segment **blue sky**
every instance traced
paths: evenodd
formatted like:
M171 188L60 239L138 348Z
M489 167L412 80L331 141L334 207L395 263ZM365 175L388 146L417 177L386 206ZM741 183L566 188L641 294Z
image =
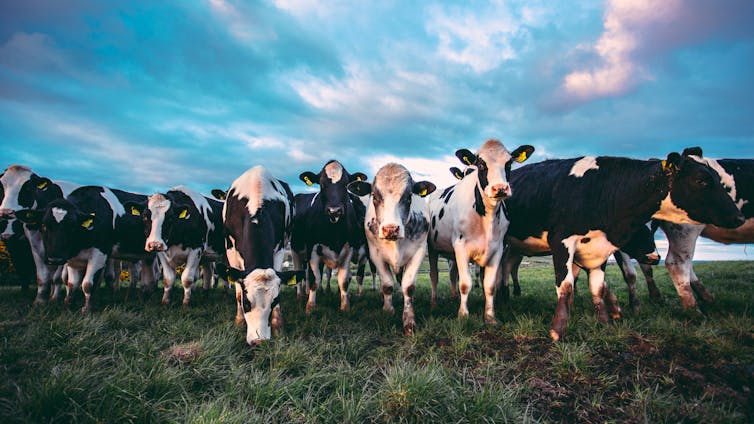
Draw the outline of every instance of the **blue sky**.
M318 171L329 158L339 158L349 170L372 174L391 159L405 164L420 178L432 178L440 187L452 182L446 168L457 164L451 154L460 147L477 148L486 138L500 138L510 149L524 143L537 147L533 160L594 154L656 157L697 144L711 157L754 157L754 3L749 0L709 0L495 1L448 2L277 0L244 2L224 0L166 2L144 1L27 1L0 1L0 137L4 164L25 163L43 175L85 184L97 184L146 193L184 183L203 191L226 186L248 167L261 163L300 192L297 174L306 170Z

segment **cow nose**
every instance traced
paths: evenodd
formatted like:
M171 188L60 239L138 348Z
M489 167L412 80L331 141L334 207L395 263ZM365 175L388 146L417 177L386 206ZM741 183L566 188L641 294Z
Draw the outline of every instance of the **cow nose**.
M498 198L509 196L510 196L511 192L511 190L509 184L505 183L500 183L502 184L496 184L492 186L491 185L491 190L493 197Z
M154 242L148 242L147 245L147 251L164 251L165 247L163 243L156 241L152 241Z
M337 207L327 207L327 213L330 218L331 222L337 222L337 221L343 214L343 207L339 206Z
M400 226L393 224L388 224L382 226L381 230L383 239L392 240L396 240L399 238Z
M248 344L253 347L255 347L259 346L265 342L267 340L263 339L254 339L250 341L248 341Z

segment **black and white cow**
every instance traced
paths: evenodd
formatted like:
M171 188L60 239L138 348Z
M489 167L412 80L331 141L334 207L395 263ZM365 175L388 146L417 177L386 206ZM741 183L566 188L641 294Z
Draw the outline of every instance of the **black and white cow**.
M492 324L496 323L494 311L494 294L500 261L504 250L503 240L509 224L504 202L513 193L509 179L512 163L525 161L535 149L527 144L509 152L500 141L492 139L485 142L476 155L465 149L458 150L455 155L469 167L469 171L460 182L430 197L429 204L431 223L428 239L430 271L432 286L432 305L436 304L436 290L438 278L438 257L442 256L455 260L460 282L460 298L459 317L468 316L467 299L473 283L468 262L473 261L484 268L485 321Z
M177 186L164 193L157 193L150 196L145 204L127 204L126 209L131 213L142 217L144 224L144 231L147 236L144 247L147 252L156 252L162 267L164 283L164 292L162 303L166 305L170 303L170 293L176 277L176 268L185 264L181 277L181 282L184 289L183 305L188 307L201 262L202 268L203 286L205 291L211 287L214 276L212 262L225 262L225 254L222 213L223 203L204 196L185 186Z
M628 243L632 235L653 217L681 223L707 222L731 228L743 224L743 217L727 194L713 169L706 165L673 152L664 160L645 161L612 157L588 157L560 160L550 160L521 167L511 178L511 184L525 188L507 202L511 222L508 235L511 248L526 256L538 255L548 252L552 253L558 302L550 334L556 341L563 336L568 316L568 305L572 298L574 281L573 264L589 271L589 283L594 305L600 319L604 321L608 319L605 300L614 318L620 317L620 312L615 297L607 289L601 268L611 254Z
M308 204L303 197L297 202L296 221L292 243L294 250L303 250L314 278L313 282L307 277L308 293L306 312L310 314L316 304L316 291L321 282L320 262L329 268L337 271L338 284L341 298L340 309L345 310L349 308L348 285L350 278L350 265L353 254L366 242L363 225L365 212L363 203L354 195L348 192L347 186L350 182L367 180L363 173L349 174L339 161L329 160L318 174L308 171L300 174L300 179L308 185L319 184L320 189L311 199Z
M65 265L68 275L66 305L70 302L73 292L81 285L86 300L82 312L90 311L91 306L90 301L92 287L103 271L108 257L126 260L133 262L144 260L150 265L154 260L154 254L147 254L143 251L144 235L141 219L125 213L124 203L146 201L146 196L98 186L84 186L75 190L64 199L58 199L51 202L43 209L27 209L17 212L17 218L25 222L27 226L40 228L45 255L45 263L52 265ZM147 285L154 281L154 276L147 271L152 267L148 266L141 271Z
M45 264L45 253L41 235L38 228L20 225L15 216L18 211L30 208L43 209L51 201L65 197L78 186L74 184L65 182L53 182L48 178L39 176L26 166L18 165L11 165L0 176L0 219L7 222L1 237L5 240L13 238L15 232L23 231L24 235L29 242L35 267L37 284L37 293L34 305L46 303L48 288L54 280L56 288L62 282L61 278L63 269L59 266ZM53 300L57 298L57 292L53 291L50 296Z
M744 224L736 228L725 228L711 224L707 225L679 224L660 220L655 222L666 234L668 241L668 251L665 264L682 302L683 308L695 310L698 308L697 297L704 303L714 302L714 297L700 281L693 269L692 261L694 256L696 241L700 235L723 244L739 244L754 243L754 159L717 159L704 158L700 148L692 148L683 151L692 159L709 166L719 175L721 183L742 213L746 220ZM654 284L650 268L642 267L650 292L651 297L659 299L661 295Z
M413 334L416 325L414 316L413 299L417 274L425 256L427 247L426 239L429 228L429 216L428 205L422 198L433 192L436 187L431 182L425 181L414 182L408 170L400 165L392 163L382 167L375 176L373 184L362 181L354 181L348 185L348 190L360 197L371 194L367 207L365 219L365 231L371 257L380 275L385 311L394 312L392 301L393 285L393 273L400 275L404 302L403 319L403 329L406 334Z
M247 327L246 341L250 344L255 344L268 339L282 328L282 317L279 304L273 304L278 297L281 281L276 273L281 270L286 246L290 239L293 214L293 195L287 183L275 178L262 166L256 166L248 170L234 181L228 191L223 209L226 254L231 270L229 274L231 278L235 277L237 307L236 322L240 324L245 320Z

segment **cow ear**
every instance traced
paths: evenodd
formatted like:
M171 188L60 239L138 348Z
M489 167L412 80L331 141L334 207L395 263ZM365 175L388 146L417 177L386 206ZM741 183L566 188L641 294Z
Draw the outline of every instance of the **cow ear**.
M214 189L210 192L215 198L222 201L226 200L227 194L227 192L219 189Z
M305 277L305 271L301 270L296 271L292 271L276 272L277 275L281 282L281 285L295 286L299 282L304 281Z
M43 211L34 209L23 209L15 212L15 217L20 221L31 226L36 226L40 224L43 216Z
M144 210L146 206L144 203L138 202L129 201L124 204L124 207L128 214L129 214L133 216L140 216Z
M528 145L523 145L512 151L511 155L514 161L521 163L527 160L535 150L534 146Z
M87 215L81 215L80 220L81 227L89 231L93 229L94 227L94 221L95 213L91 213Z
M661 161L663 171L670 175L675 173L680 167L683 157L676 152L673 152L668 155L666 159Z
M358 196L363 196L368 195L371 191L371 184L367 182L363 181L353 181L347 185L347 189L352 193Z
M465 175L459 168L455 167L451 167L450 170L450 171L456 179L461 180L462 180Z
M319 178L318 174L314 174L313 172L307 171L305 172L304 172L299 175L299 179L303 182L308 186L312 186L315 183L319 184Z
M351 182L356 181L366 181L368 177L367 176L367 175L361 172L357 172L355 173L350 175L350 180Z
M475 163L477 159L476 155L467 149L460 149L455 152L456 157L465 165L467 166L471 165Z
M49 178L43 177L37 177L39 178L35 179L34 183L37 189L42 190L46 190L52 183L52 182Z
M427 181L420 181L413 184L412 191L413 193L419 195L420 197L424 197L430 194L436 190L436 186L432 183Z
M682 153L682 156L688 156L692 155L694 156L703 157L703 153L701 147L696 146L694 147L685 148Z

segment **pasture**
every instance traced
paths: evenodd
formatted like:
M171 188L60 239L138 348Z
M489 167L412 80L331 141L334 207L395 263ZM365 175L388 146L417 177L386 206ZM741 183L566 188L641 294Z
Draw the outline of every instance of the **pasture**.
M495 308L500 324L493 328L482 323L483 295L477 286L471 292L468 319L457 320L458 301L450 299L446 274L441 273L438 307L430 311L428 274L420 273L415 299L417 334L405 338L401 330L402 302L399 289L394 296L395 316L381 312L381 296L368 287L360 299L351 285L352 310L340 313L338 291L320 294L315 312L308 317L292 288L285 288L282 302L285 334L253 349L245 344L243 331L233 323L235 304L218 289L193 297L190 311L180 307L181 290L173 290L173 306L161 307L159 294L153 294L144 304L136 298L123 302L124 289L117 296L103 286L94 293L92 314L79 314L83 299L78 292L70 311L60 305L32 308L33 289L23 294L17 286L0 286L0 422L317 422L752 422L754 418L754 262L698 263L696 271L717 299L704 316L684 312L664 267L654 268L665 303L651 303L642 279L637 288L644 307L637 314L627 310L627 291L616 266L608 266L607 281L624 308L624 319L606 326L596 320L583 274L564 341L552 342L548 334L556 301L550 264L535 263L521 270L523 296Z

